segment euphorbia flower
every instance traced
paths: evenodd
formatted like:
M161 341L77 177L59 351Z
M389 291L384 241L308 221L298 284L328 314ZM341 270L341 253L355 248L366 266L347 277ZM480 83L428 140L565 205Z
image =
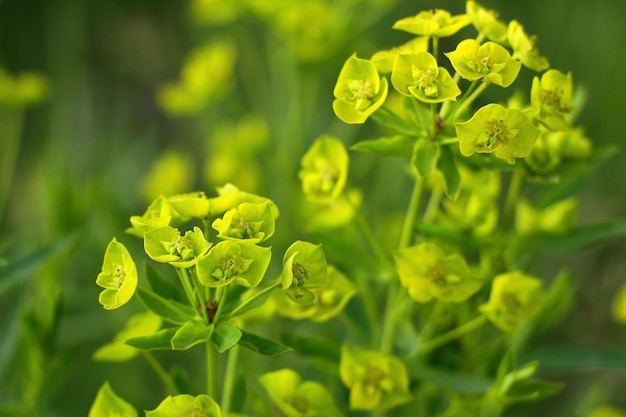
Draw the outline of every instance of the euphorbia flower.
M126 230L127 233L143 238L144 234L149 231L163 227L168 226L172 218L172 209L167 199L163 196L158 196L148 207L145 213L141 216L133 216L129 219L133 227Z
M400 94L411 97L415 97L421 101L428 103L437 103L450 100L456 100L456 98L461 92L459 88L446 69L437 65L437 60L429 52L417 52L408 54L400 54L397 58L394 65L391 80L394 87Z
M570 73L565 74L553 69L547 71L542 75L541 80L536 76L533 80L531 91L531 103L534 115L541 123L551 130L559 131L569 129L570 125L564 116L574 111L572 97L572 78Z
M219 196L210 199L210 216L216 216L222 214L231 209L236 208L242 203L253 203L257 204L264 203L268 203L271 209L272 215L274 219L278 218L279 214L278 208L274 202L267 198L242 191L239 188L232 184L229 183L217 189Z
M338 417L343 415L336 406L331 395L323 385L317 382L311 381L303 381L299 374L291 369L282 369L277 371L266 373L260 376L259 380L267 392L270 398L280 412L281 415L287 417L307 417L311 416Z
M578 201L574 198L568 198L550 205L542 209L535 208L527 200L520 200L517 206L516 215L516 231L521 235L531 235L535 233L544 233L556 235L563 235L571 229L575 221L578 209Z
M242 203L236 208L228 210L221 219L219 218L214 221L212 226L218 233L218 237L222 239L233 240L244 240L249 243L258 243L266 240L273 235L275 225L273 213L269 203L266 202L262 203Z
M495 153L496 157L504 160L511 164L515 163L515 158L521 158L527 156L538 137L539 131L521 110L509 109L497 104L488 104L477 111L469 121L455 124L461 153L465 156L469 156L475 153Z
M355 410L380 411L388 409L408 401L410 397L408 386L409 382L406 369L401 360L392 356L384 355L376 351L363 350L344 344L341 349L340 368L340 377L345 386L350 389L350 409Z
M218 404L208 395L199 395L195 397L187 394L181 394L183 395L169 396L164 399L155 410L149 411L145 411L146 417L188 417L192 416L205 417L222 417L222 413Z
M515 59L519 59L526 67L539 72L546 70L549 66L547 59L541 56L535 46L536 40L536 36L530 36L526 34L522 25L518 21L514 20L509 23L507 30L507 35L509 44L514 51L513 58Z
M158 316L150 311L149 312L136 314L130 317L127 322L125 328L116 334L112 342L101 347L93 354L93 359L100 361L120 362L130 360L139 354L140 350L124 343L127 340L136 337L152 335L160 329L162 324L162 319Z
M194 227L192 231L186 231L183 237L179 230L168 226L148 232L144 236L144 248L149 257L158 262L168 263L176 267L187 268L195 264L198 258L206 254L210 248L211 244L204 237L202 230L198 227Z
M448 302L462 302L478 291L482 285L482 281L469 271L465 261L461 255L454 253L447 255L436 245L432 243L421 243L421 244L400 250L394 257L402 286L407 287L411 297L418 302L429 302L433 297Z
M453 51L445 54L450 60L456 71L464 78L471 81L482 79L486 82L504 87L508 87L516 78L521 67L521 63L511 58L509 52L503 47L493 42L488 42L481 45L476 41L472 39L466 39L458 44L457 48Z
M209 208L209 201L204 192L193 192L191 193L179 194L168 197L167 199L172 209L173 223L178 224L182 224L194 219L202 220L208 217L210 211Z
M429 38L425 36L419 36L421 37L416 37L409 41L397 47L395 47L389 50L382 50L374 53L370 59L376 67L379 73L386 74L392 72L394 63L398 55L403 53L428 52L428 44Z
M472 20L470 16L464 14L453 16L447 11L439 9L433 11L423 11L412 17L403 18L394 24L392 28L418 35L437 37L447 37L453 35L464 27L470 24Z
M473 0L468 0L466 4L466 11L468 15L472 17L472 23L478 31L489 39L500 44L507 44L507 25L499 20L496 12L494 11L485 9Z
M102 270L97 277L96 281L97 285L104 288L99 297L99 301L105 309L109 310L119 308L128 302L134 294L138 281L138 276L136 266L130 254L124 245L113 238L107 247L105 252Z
M291 299L296 302L302 304L310 304L314 302L315 296L311 289L324 286L328 283L327 266L325 256L321 246L302 241L295 241L287 250L284 256L283 263L283 271L281 275L282 288Z
M543 285L541 280L518 271L515 271L499 275L494 278L489 301L480 307L481 312L495 325L506 332L512 332L516 330L522 322L535 316L540 312L541 306L541 300L543 292Z
M226 240L215 245L202 259L198 260L196 267L198 277L201 283L209 287L220 287L228 284L233 281L237 284L247 287L256 287L262 279L268 267L271 256L271 249L249 243Z
M302 158L299 176L302 181L302 188L304 193L307 198L315 202L324 203L330 203L337 199L341 194L345 185L348 173L348 154L342 142L330 136L322 136L316 140Z
M367 118L382 105L387 95L388 89L388 83L386 78L380 77L374 64L369 60L357 58L354 53L345 63L339 75L334 91L334 95L333 108L336 115L342 120L347 123L354 124L359 124L364 123Z

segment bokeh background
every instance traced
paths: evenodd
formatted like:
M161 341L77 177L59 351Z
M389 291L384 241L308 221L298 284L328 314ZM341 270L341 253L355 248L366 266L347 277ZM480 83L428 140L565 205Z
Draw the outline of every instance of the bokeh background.
M160 0L0 0L0 68L15 77L31 70L48 79L49 90L42 102L22 109L24 123L9 194L0 214L0 391L0 405L7 415L84 416L104 379L114 382L117 392L141 409L152 409L163 395L148 366L140 360L122 365L96 363L90 358L95 349L110 339L138 305L125 311L104 312L97 301L99 289L95 284L105 246L113 236L132 242L124 233L130 215L141 214L154 195L202 189L212 195L214 187L228 181L274 199L282 210L281 227L288 233L298 191L297 173L301 155L315 138L328 132L349 143L376 135L369 123L360 128L341 124L331 110L332 90L343 61L355 51L362 58L406 40L406 34L390 29L394 21L425 9L442 8L460 14L465 8L464 0L281 1L284 7L272 11L273 0L223 1ZM626 280L626 239L617 238L574 255L539 260L547 272L567 267L574 272L576 291L574 309L544 343L543 377L568 383L556 399L542 403L527 415L585 416L593 407L609 403L626 408L626 340L624 328L612 321L610 308L615 292ZM538 37L538 47L554 68L573 74L575 83L585 89L588 100L578 119L596 146L621 146L625 135L626 75L626 3L619 0L484 0L480 4L499 11L503 20L516 19ZM593 174L581 197L580 224L626 217L626 153L618 152ZM382 211L401 206L396 197L407 193L401 164L356 155L350 182L365 189L364 199ZM207 78L202 71L208 64L215 71ZM576 347L559 355L560 346ZM526 70L522 84L534 75ZM9 119L5 110L0 126Z

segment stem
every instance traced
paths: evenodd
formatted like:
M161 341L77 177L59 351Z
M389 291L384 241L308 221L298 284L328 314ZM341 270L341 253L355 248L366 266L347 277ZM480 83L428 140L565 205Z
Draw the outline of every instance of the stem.
M459 326L454 329L420 345L412 355L424 355L452 341L459 338L472 331L477 329L487 322L487 317L482 315L474 319Z
M143 356L158 376L159 378L166 387L168 391L171 395L176 395L180 393L169 373L168 373L150 351L141 350Z
M0 221L1 223L9 196L19 151L23 125L23 118L24 112L20 109L7 109L3 111L0 108L0 140Z
M238 306L229 313L228 312L228 317L234 317L242 310L247 306L256 300L264 295L268 292L281 285L281 281L279 278L277 281L247 299L242 301Z
M196 298L196 294L190 280L189 274L186 268L175 268L178 276L184 289L189 302L192 307L196 308L200 305L201 310L205 310L204 307L204 303ZM208 325L208 315L205 319Z
M218 288L217 292L216 297L219 301L218 302L218 306L213 319L213 323L217 323L223 309L224 302L226 298L228 291L229 285L226 285L228 286Z
M437 61L438 63L438 59L439 41L439 37L435 36L434 36L430 39L432 39L433 55Z
M209 339L206 343L206 359L207 381L207 393L212 399L217 400L218 396L218 353L215 347Z
M416 178L414 187L403 227L399 245L399 249L408 247L411 243L411 239L413 235L414 229L418 222L418 217L421 201L424 193L425 183L425 179Z
M470 106L473 102L486 88L488 84L484 82L477 87L469 96L461 101L461 102L446 119L449 120L453 120L458 114L462 114L465 109ZM475 84L473 83L467 91L468 94Z
M524 176L522 170L515 170L512 176L503 211L501 227L501 231L504 233L512 227L514 220L516 207L519 201L524 180Z
M223 415L228 415L232 398L238 364L239 354L240 347L237 345L229 349L224 378L221 405L220 403Z

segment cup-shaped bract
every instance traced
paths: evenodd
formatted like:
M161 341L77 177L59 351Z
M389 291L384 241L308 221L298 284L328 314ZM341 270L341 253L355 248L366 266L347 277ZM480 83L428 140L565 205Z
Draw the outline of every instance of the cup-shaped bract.
M472 39L466 39L458 44L455 50L445 54L448 57L456 71L464 78L471 81L482 79L484 82L497 85L503 87L507 87L515 81L521 67L521 63L513 59L505 48L493 42L487 42L481 45L476 41Z
M527 200L521 200L517 206L515 223L517 232L521 235L530 235L538 233L542 233L556 235L563 235L571 229L576 219L578 207L578 202L574 197L562 200L541 209L535 208Z
M241 240L254 244L259 243L268 239L274 234L275 222L271 207L267 201L262 203L242 203L236 208L231 209L226 212L222 218L218 218L213 222L212 226L218 233L219 238L227 240Z
M113 238L107 247L105 252L102 270L98 275L96 280L96 284L105 289L99 294L99 301L106 310L116 309L124 305L131 299L135 292L138 281L138 275L136 266L128 250L124 245Z
M159 405L156 409L150 411L146 410L145 413L146 417L187 417L192 416L215 417L222 417L222 413L218 404L208 395L199 395L195 397L187 394L166 397Z
M379 73L384 74L388 74L392 72L395 61L398 55L403 53L428 52L428 44L429 38L426 36L419 36L397 47L395 47L389 50L382 50L374 53L370 59L376 67Z
M445 254L440 247L433 243L422 243L417 245L399 250L394 256L401 284L408 289L410 295L416 302L429 302L433 297L446 302L462 302L478 291L483 283L469 270L463 257L459 253Z
M183 224L193 219L202 220L206 219L209 215L210 203L204 192L194 192L190 193L179 194L168 197L167 199L172 210L172 223L177 224Z
M468 0L466 4L466 13L472 17L472 23L479 33L480 33L489 39L500 44L507 44L507 25L503 22L499 20L496 12L491 10L486 9L473 0Z
M93 357L97 361L120 362L127 361L133 358L139 354L140 350L124 343L125 341L132 338L151 335L157 332L161 327L163 319L150 311L149 312L136 314L130 317L124 329L116 334L112 342L104 345L95 351Z
M539 129L535 127L521 110L515 109L508 109L498 104L491 103L480 108L469 121L455 124L461 155L470 156L475 153L494 153L496 157L504 160L511 164L515 163L515 158L522 158L528 155L539 135Z
M143 238L144 234L149 231L167 226L169 225L172 218L172 210L168 201L164 196L160 196L151 202L146 211L142 216L133 216L129 219L132 226L125 231L128 233Z
M326 285L328 281L327 265L324 252L321 246L302 241L296 241L289 247L285 253L283 261L283 270L281 276L281 282L282 288L289 297L294 301L301 304L310 304L314 302L315 296L311 289L322 287Z
M543 284L541 280L518 271L513 271L496 276L493 280L489 302L480 306L481 312L497 327L506 332L513 332L519 327L521 323L536 316L540 312L543 293Z
M278 218L279 214L278 208L274 202L267 198L250 193L242 191L239 188L232 184L228 183L222 187L217 188L218 196L210 199L210 216L216 216L222 214L231 209L236 208L242 203L269 203L272 213L274 219Z
M437 62L434 56L427 52L417 52L415 53L404 53L397 56L393 69L391 79L394 88L402 95L416 98L423 102L430 103L438 103L455 99L461 92L458 86L446 69L442 67L438 67Z
M168 226L145 233L144 238L144 248L149 257L157 262L168 263L173 266L181 268L188 268L194 265L200 257L204 256L210 249L211 243L206 240L202 231L199 227L194 227L192 231L186 231L183 236L178 229Z
M105 382L98 391L95 399L89 411L88 417L108 417L112 416L135 417L139 416L136 409L129 403L121 398L113 391L108 382Z
M472 18L468 15L464 14L452 16L448 11L440 9L433 11L423 11L414 16L401 19L396 22L393 26L394 29L401 30L412 34L435 37L447 37L453 35L461 29L472 22Z
M240 241L225 240L212 247L208 254L197 262L196 267L198 278L202 284L211 287L220 287L232 283L246 287L256 287L261 281L269 265L271 257L271 249Z
M347 179L349 159L348 154L342 142L335 138L328 136L322 136L316 140L302 158L299 176L302 182L302 188L305 195L309 200L320 203L330 203L334 201L341 195Z
M408 375L405 366L400 359L373 351L360 349L344 344L341 349L340 364L340 377L345 386L350 389L350 406L351 410L383 411L406 402L410 399Z
M350 124L361 124L365 122L368 117L382 105L387 95L388 89L388 83L386 78L380 77L375 66L370 60L358 58L353 54L345 63L340 73L334 89L334 94L333 109L336 115L343 121Z
M322 384L312 381L303 381L299 374L295 371L291 369L282 369L277 371L266 373L259 377L260 382L267 392L271 400L283 416L288 417L326 416L331 417L338 417L343 416L335 404L332 397L326 388Z
M513 58L520 60L524 66L535 71L540 72L549 68L549 63L547 59L540 55L535 45L537 39L533 36L530 36L526 34L522 25L518 21L514 20L508 24L507 33L508 42L514 52Z
M533 79L531 91L531 105L533 109L534 116L538 121L549 129L555 131L561 131L569 129L570 125L566 117L574 111L572 95L573 89L571 73L564 74L557 70L552 69L545 72L540 79L536 77Z

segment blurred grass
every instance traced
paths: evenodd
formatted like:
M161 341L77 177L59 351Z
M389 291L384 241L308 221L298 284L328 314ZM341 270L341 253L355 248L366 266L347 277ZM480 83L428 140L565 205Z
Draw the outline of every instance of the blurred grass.
M92 350L109 339L138 304L123 312L105 313L97 303L98 288L94 284L104 248L112 236L122 236L130 215L144 211L139 184L155 158L165 149L187 149L199 167L204 161L206 127L165 117L155 104L156 85L176 78L184 55L212 31L191 28L186 2L158 0L3 0L0 4L0 65L13 73L38 69L50 78L53 92L47 103L27 113L21 150L7 214L0 222L0 256L12 262L71 233L79 237L77 245L40 269L59 289L57 322L50 326L35 304L38 284L19 286L0 298L0 331L8 335L19 317L34 310L40 327L48 325L49 339L42 339L47 372L39 415L84 415L103 379L115 380L120 392L139 408L152 408L164 394L145 379L153 377L144 362L113 366L91 362ZM232 31L238 42L249 42L240 64L262 78L241 81L240 100L221 112L234 118L254 109L269 120L274 153L263 163L281 165L269 171L267 193L288 213L282 227L289 228L289 213L300 155L316 136L330 131L348 142L371 135L367 127L361 129L337 123L330 106L335 79L346 57L356 50L361 56L405 38L390 28L393 21L427 8L445 8L457 13L464 11L464 0L402 1L365 32L347 44L322 64L299 65L288 48L253 24ZM588 102L579 119L596 145L620 144L625 133L623 111L626 107L626 60L623 50L626 40L623 17L626 13L626 3L615 0L527 0L523 2L484 0L481 4L500 11L503 20L518 19L529 33L537 34L539 48L557 70L572 71L575 82L587 90ZM626 270L624 240L614 240L576 256L545 261L543 268L556 270L566 263L579 279L577 309L547 343L624 346L623 331L610 321L608 305ZM625 153L620 153L595 175L582 197L581 222L626 216ZM367 186L366 199L383 211L404 186L397 178L402 168L389 159L379 164L369 157L354 157L353 183ZM563 395L575 404L583 389L598 380L607 399L621 400L618 394L625 386L625 374L593 370L581 376L565 375L571 382ZM16 368L0 381L0 403L20 394ZM270 61L281 66L269 67L262 54L267 41Z

